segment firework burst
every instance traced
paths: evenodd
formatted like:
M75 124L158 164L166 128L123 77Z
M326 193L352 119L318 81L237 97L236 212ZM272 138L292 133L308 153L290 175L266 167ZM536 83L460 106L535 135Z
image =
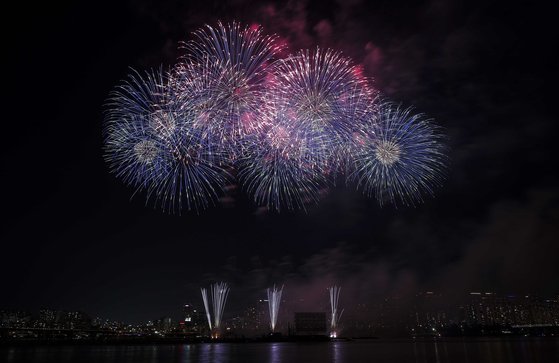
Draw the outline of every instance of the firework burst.
M209 151L198 134L192 131L189 125L193 117L192 107L185 107L184 102L178 102L175 90L165 72L160 70L146 73L144 77L135 71L129 80L115 90L108 103L105 131L105 157L113 173L138 190L146 190L148 200L152 199L166 210L177 212L184 208L188 210L199 210L205 208L216 200L228 178L217 153Z
M294 109L301 123L318 130L323 130L332 134L340 133L350 128L348 120L342 120L337 114L341 109L345 99L352 86L362 80L355 76L350 60L333 51L318 48L314 51L303 50L275 64L275 78L278 89Z
M412 114L411 109L404 109L386 102L374 119L370 120L371 124L363 128L364 134L356 145L354 152L355 169L350 178L357 181L357 185L368 195L375 195L381 204L388 200L394 203L400 202L411 205L421 201L423 193L434 195L434 189L442 183L446 160L441 134L437 128L420 114Z
M264 127L257 140L248 147L245 156L239 161L239 178L247 191L257 204L278 211L285 208L290 209L304 209L307 204L318 201L320 190L327 186L326 172L328 157L327 143L323 135L313 134L311 130L298 127L295 121L295 116L290 110L279 105L274 105L263 112L259 117L265 118L261 122Z
M139 189L148 189L156 178L163 162L161 156L166 137L175 131L174 115L171 98L165 87L165 73L161 70L146 72L144 77L134 70L129 79L113 91L107 103L107 108L105 128L105 158L112 172L129 184Z
M183 60L176 68L176 78L184 99L187 99L189 104L194 104L197 114L193 126L201 130L205 138L217 147L225 150L229 154L235 156L239 148L239 142L258 131L255 115L260 109L269 74L269 65L275 59L282 48L276 41L276 37L263 35L261 27L242 27L236 23L225 25L219 23L217 27L208 26L195 32L193 41L187 42L184 47L187 52Z
M361 71L349 59L334 51L318 48L314 51L303 50L275 64L275 81L273 86L277 93L275 97L287 106L295 116L294 121L296 127L305 129L309 133L320 135L321 139L329 144L324 148L329 150L332 164L329 169L333 171L338 168L338 163L341 159L343 146L359 128L358 117L369 109L374 100L375 92L368 86L365 78L361 76Z

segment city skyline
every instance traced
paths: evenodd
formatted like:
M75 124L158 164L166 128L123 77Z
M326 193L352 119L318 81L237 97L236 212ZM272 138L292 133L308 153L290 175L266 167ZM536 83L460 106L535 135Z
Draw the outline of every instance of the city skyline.
M416 294L412 299L386 298L381 302L346 302L344 318L337 321L336 337L370 336L375 337L438 336L469 336L546 333L540 329L547 329L547 334L555 334L559 328L559 296L548 298L528 296L501 295L489 292L466 292L451 303L442 294L428 291ZM178 332L189 338L208 338L216 333L207 326L203 305L190 303L183 304L179 319L163 316L134 324L121 321L89 316L86 312L42 309L34 313L15 310L0 310L0 326L4 337L20 333L22 338L33 332L63 331L74 332L74 339L84 339L93 331L104 331L132 337L136 334L143 336L177 337ZM281 303L287 307L280 310L275 331L271 329L267 301L262 299L252 302L241 311L225 313L220 338L259 338L273 333L286 335L311 334L332 337L327 310L324 305L305 310L297 307L296 301L284 298ZM301 328L301 324L309 324L309 333Z
M374 299L359 301L350 300L343 304L338 304L339 309L336 321L337 323L343 321L339 313L341 309L354 320L362 307L380 306L388 302L397 302L402 310L396 315L388 318L398 322L403 316L412 314L417 307L417 302L422 299L426 301L437 302L438 307L458 307L476 300L497 300L517 303L521 301L532 302L542 302L554 304L559 304L559 293L551 296L516 294L511 292L502 294L493 292L482 291L458 292L451 294L432 291L421 291L409 296L379 296ZM263 330L272 330L270 325L271 321L269 301L265 293L257 299L243 299L239 301L231 301L228 309L224 309L223 314L224 321L228 321L250 311L259 316L259 324ZM323 301L314 302L310 304L299 297L283 293L280 301L281 309L278 309L277 318L278 325L282 325L281 318L286 318L286 310L292 314L296 311L312 311L328 313L328 324L332 323L331 308L327 290L323 297ZM203 299L193 299L183 304L181 309L175 308L171 314L162 313L156 316L160 318L169 318L176 322L187 321L184 317L190 314L185 311L194 311L200 324L209 331L206 313ZM16 307L4 308L0 307L0 311L8 312L8 311L25 313L29 315L40 314L44 311L55 311L61 313L71 313L90 314L81 309L63 309L52 307L42 307L36 310L20 309ZM135 325L157 320L153 317L139 321L128 321L115 317L102 317L91 315L98 319L109 320L125 324ZM371 311L360 318L375 319L381 318ZM559 324L559 321L551 321L552 324Z

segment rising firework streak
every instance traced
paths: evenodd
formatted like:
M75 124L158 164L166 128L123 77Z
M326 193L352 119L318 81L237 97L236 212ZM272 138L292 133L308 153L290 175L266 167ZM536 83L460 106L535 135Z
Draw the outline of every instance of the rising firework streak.
M330 338L336 338L338 333L339 323L341 317L343 313L343 309L340 311L338 307L340 293L342 288L337 286L328 287L330 299L331 314L330 317Z
M229 287L227 283L223 282L215 283L210 286L210 292L211 302L209 301L209 297L206 288L201 288L201 292L203 300L209 328L212 333L212 338L217 338L220 333L221 323L226 302L229 291ZM213 313L213 321L211 318L211 313ZM210 313L210 307L211 306L212 310Z
M274 284L273 288L268 288L267 291L268 302L270 321L271 332L274 333L275 331L281 299L283 289L283 285L280 289L277 289Z

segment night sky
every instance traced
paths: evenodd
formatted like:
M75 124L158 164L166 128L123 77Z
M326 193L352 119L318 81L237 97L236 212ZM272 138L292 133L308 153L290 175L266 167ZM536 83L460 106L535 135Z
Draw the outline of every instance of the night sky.
M231 282L230 309L243 308L273 283L286 283L286 297L304 299L307 305L326 298L325 287L335 282L344 286L342 302L368 301L386 296L404 296L431 289L448 294L477 291L555 296L559 293L559 190L557 166L557 14L532 2L456 1L302 1L298 2L198 1L151 2L146 0L117 3L96 1L62 5L49 2L37 6L22 3L19 10L6 14L16 25L4 30L4 93L2 124L2 209L0 283L0 308L82 310L92 315L133 322L178 315L183 302L201 303L199 287L221 279ZM261 24L267 33L275 33L288 41L291 51L319 45L341 50L360 64L385 96L432 117L448 136L450 167L444 186L417 208L378 206L377 202L347 188L336 188L306 212L263 213L241 192L231 194L231 200L199 214L168 215L146 202L143 194L130 199L133 191L110 173L103 157L103 105L111 89L127 76L131 67L140 70L172 65L181 53L178 42L191 39L191 32L205 23L215 25L218 20Z

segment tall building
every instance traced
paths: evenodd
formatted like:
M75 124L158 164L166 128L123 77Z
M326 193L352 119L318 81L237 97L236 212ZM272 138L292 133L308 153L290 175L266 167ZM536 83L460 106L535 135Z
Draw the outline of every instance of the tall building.
M191 303L188 303L183 306L183 323L184 331L188 333L201 333L207 329L207 322L206 317L204 311L200 309Z
M173 327L173 323L171 318L169 317L162 317L162 318L155 320L153 324L153 325L157 332L165 333L170 332Z

